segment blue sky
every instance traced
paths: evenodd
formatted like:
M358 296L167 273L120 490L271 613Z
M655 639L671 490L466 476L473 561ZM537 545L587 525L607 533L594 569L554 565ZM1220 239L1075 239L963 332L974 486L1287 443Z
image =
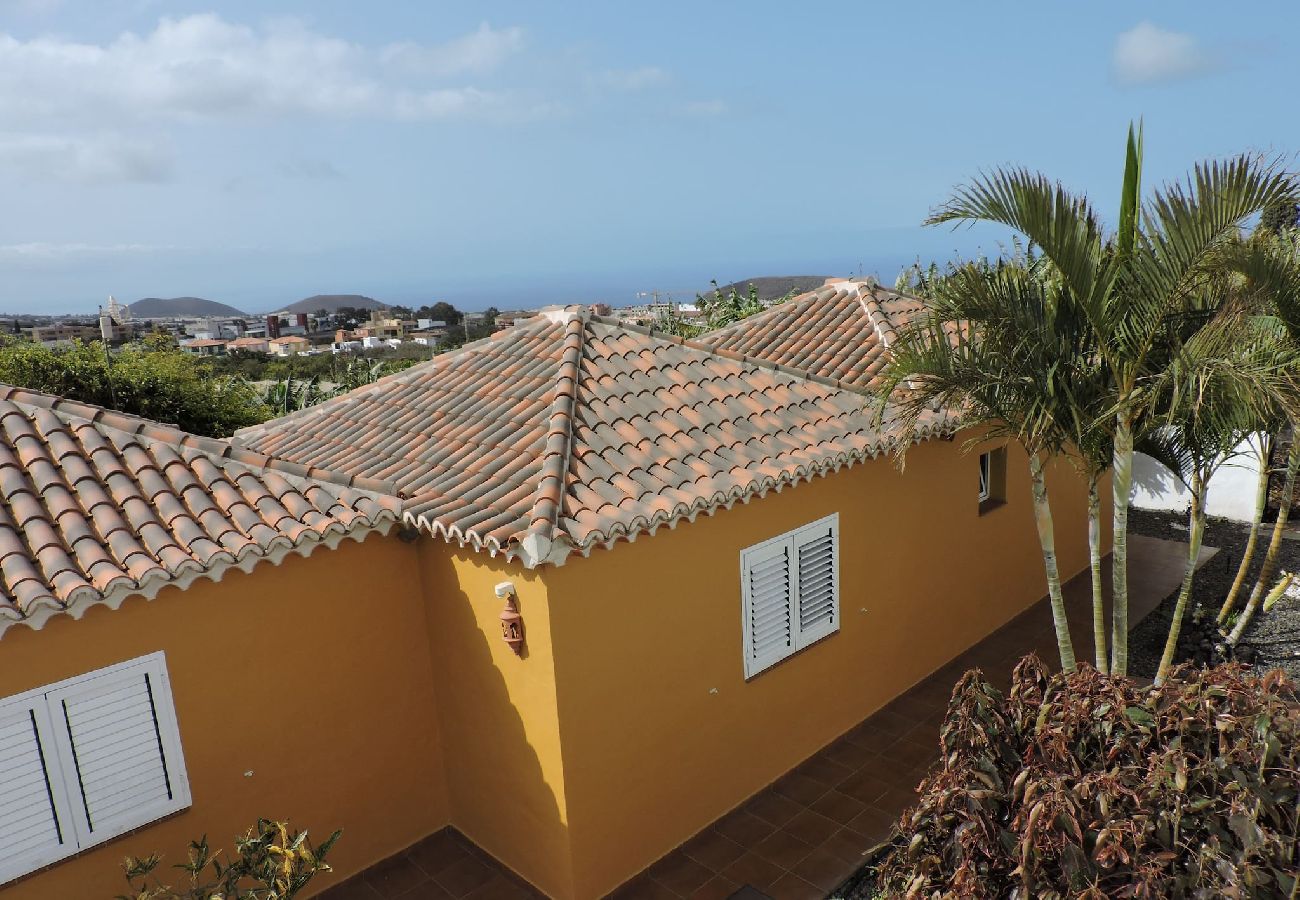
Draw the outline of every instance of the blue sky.
M1244 4L1229 17L1209 2L969 3L565 2L149 2L145 0L0 0L0 310L86 311L112 293L127 302L146 296L200 295L256 312L320 292L356 292L403 304L445 299L467 308L601 299L628 304L638 290L684 291L753 275L878 273L889 281L906 262L994 249L1001 235L921 228L926 212L983 166L1026 163L1089 193L1107 215L1115 206L1126 123L1146 117L1148 182L1179 176L1195 160L1249 150L1288 155L1300 147L1292 73L1300 5L1278 2Z

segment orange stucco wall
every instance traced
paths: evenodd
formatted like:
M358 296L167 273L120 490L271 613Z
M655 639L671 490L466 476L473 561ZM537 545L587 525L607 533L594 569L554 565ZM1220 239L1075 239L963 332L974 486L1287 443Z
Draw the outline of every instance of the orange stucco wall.
M207 833L215 846L225 848L260 816L288 819L320 840L340 825L346 829L330 860L340 875L321 878L321 887L396 852L450 821L436 724L429 645L416 553L394 538L375 535L360 544L347 539L335 550L320 548L309 559L291 555L278 566L263 563L247 574L232 570L218 583L199 581L184 592L169 588L152 601L130 599L118 610L92 607L81 621L55 616L39 631L13 627L0 638L0 683L6 696L159 650L165 651L193 799L191 809L63 861L0 890L4 900L110 897L125 890L120 866L123 856L163 851L166 865L183 860L188 841Z
M159 850L178 860L188 840L205 832L224 847L259 815L290 818L321 836L340 824L346 829L325 887L450 823L552 897L587 899L604 894L735 806L1029 605L1046 591L1021 453L1010 450L1007 505L980 517L976 503L977 457L961 454L959 442L931 441L911 449L904 473L880 459L538 572L425 536L413 546L381 536L188 588L89 612L82 621L55 617L41 632L13 629L0 638L0 680L6 696L160 649L166 651L194 801L194 808L0 890L5 899L112 895L121 889L120 858ZM739 551L833 512L840 516L842 622L840 632L750 680L743 680ZM1087 565L1084 489L1064 463L1050 472L1062 573L1069 576ZM526 627L527 651L521 659L500 639L500 581L513 583Z
M961 440L926 442L910 450L904 473L882 458L766 497L544 572L552 619L555 673L576 898L599 897L734 807L1044 595L1047 589L1031 511L1024 455L1010 449L1006 505L980 517L977 504L978 456L961 454ZM742 549L836 511L840 518L842 630L747 682L743 675L739 555ZM1066 577L1087 567L1086 489L1066 464L1050 472L1061 570Z
M429 630L452 823L484 849L553 897L573 895L571 853L568 832L549 605L544 583L538 573L487 555L426 538L419 542L420 567L429 604ZM526 654L520 658L501 640L500 614L505 603L493 591L502 580L514 584L526 631Z

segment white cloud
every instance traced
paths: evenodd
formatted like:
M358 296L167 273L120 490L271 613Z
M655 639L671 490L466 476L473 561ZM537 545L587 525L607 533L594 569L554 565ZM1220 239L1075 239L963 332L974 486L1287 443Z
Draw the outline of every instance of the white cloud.
M520 28L514 27L497 30L484 21L475 32L437 46L424 46L409 42L394 43L380 50L380 58L383 63L409 73L444 77L470 73L483 74L495 69L524 46L524 31Z
M1217 53L1201 44L1193 35L1169 30L1144 21L1117 36L1112 63L1115 78L1121 83L1134 85L1179 80L1204 74L1222 68L1223 61Z
M10 128L17 122L62 120L103 125L108 121L183 121L293 115L340 117L436 118L473 113L493 95L469 87L431 84L429 78L484 70L523 39L518 29L495 31L488 26L440 48L408 45L407 55L424 54L439 63L405 80L392 78L383 58L390 54L315 32L298 22L286 19L258 28L227 22L215 13L164 19L148 34L124 33L106 44L80 43L53 36L22 40L0 33L0 104Z
M30 177L48 180L87 184L127 182L142 183L165 181L171 177L174 161L170 148L147 141L110 134L82 137L30 134L0 137L0 167L18 170Z

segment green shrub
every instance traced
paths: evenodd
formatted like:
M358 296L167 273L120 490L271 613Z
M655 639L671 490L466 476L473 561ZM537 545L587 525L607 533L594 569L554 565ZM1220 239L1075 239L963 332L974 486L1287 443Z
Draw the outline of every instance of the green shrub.
M1162 688L1143 688L1126 679L1111 679L1086 666L1073 675L1050 675L1035 656L1019 663L1005 698L972 670L957 684L941 734L944 756L921 785L918 805L906 812L856 891L860 897L1295 897L1297 893L1297 834L1300 829L1300 708L1295 687L1279 670L1257 678L1236 665L1197 670L1180 669Z
M153 874L162 859L156 854L142 859L127 857L123 866L132 893L118 896L116 900L289 900L299 894L317 873L332 871L324 860L342 832L337 830L318 846L312 847L306 832L289 831L286 823L259 819L256 825L235 841L236 854L228 864L220 860L221 851L211 852L206 836L190 844L188 861L172 867L185 873L187 885L179 890L161 883Z

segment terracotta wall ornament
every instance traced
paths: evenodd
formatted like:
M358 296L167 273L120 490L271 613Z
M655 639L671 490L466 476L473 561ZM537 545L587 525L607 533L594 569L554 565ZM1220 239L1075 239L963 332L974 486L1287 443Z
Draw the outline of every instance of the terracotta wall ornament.
M523 620L518 608L516 597L513 586L510 582L502 582L496 586L495 591L498 598L503 598L507 601L500 617L502 628L502 638L516 654L522 656L524 640Z

